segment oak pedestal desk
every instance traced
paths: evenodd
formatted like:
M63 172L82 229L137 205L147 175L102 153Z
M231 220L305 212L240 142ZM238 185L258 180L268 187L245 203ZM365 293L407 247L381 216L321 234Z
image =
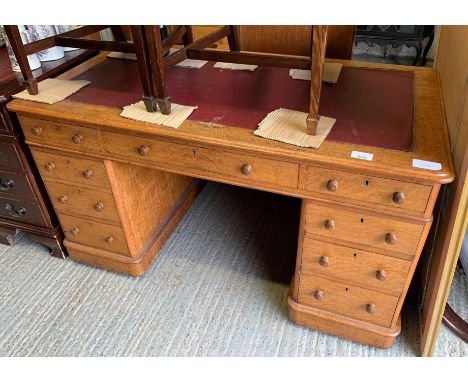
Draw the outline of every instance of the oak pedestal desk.
M137 101L141 95L134 61L107 59L76 77L90 80L91 84L66 100L53 105L14 100L9 105L10 110L16 112L66 236L65 244L72 259L131 275L144 274L159 247L188 207L197 190L191 177L215 181L302 198L296 267L288 301L290 319L298 324L378 347L390 347L400 331L400 312L432 220L432 212L441 184L453 181L453 171L437 74L431 69L343 61L344 67L337 85L322 90L321 113L338 119L329 136L319 149L305 149L253 136L252 131L267 112L281 106L297 110L307 110L307 82L290 80L287 69L259 68L251 73L214 70L211 62L198 70L175 67L168 72L168 85L175 102L199 107L178 130L120 118L121 107ZM413 167L413 159L434 162L435 170ZM373 154L371 161L352 157L353 151ZM397 93L405 86L409 87L401 94ZM169 212L170 219L160 221Z

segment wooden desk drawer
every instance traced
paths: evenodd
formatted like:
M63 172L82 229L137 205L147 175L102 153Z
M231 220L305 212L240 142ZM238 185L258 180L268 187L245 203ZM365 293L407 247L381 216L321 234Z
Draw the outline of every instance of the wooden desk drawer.
M343 281L358 284L364 287L373 287L382 289L392 295L399 296L404 286L411 262L404 260L352 248L319 241L306 236L303 241L302 264L302 272L307 273L311 271L325 275L338 278Z
M57 181L63 180L68 182L91 186L100 187L110 191L110 186L105 168L102 161L78 158L65 155L61 153L59 154L41 151L36 149L31 149L38 168L43 178L48 180Z
M8 198L0 197L0 217L2 217L15 220L38 225L46 225L47 223L44 218L41 210L39 205L32 202L20 201Z
M7 197L16 198L21 197L31 198L35 198L34 194L26 174L21 173L21 174L4 171L0 171L0 195Z
M59 218L66 237L69 241L112 252L130 256L129 250L127 244L123 230L121 227L95 222L88 219L84 219L62 214L60 214Z
M423 225L416 223L399 220L383 215L379 215L368 212L360 212L349 209L345 209L340 205L325 205L309 203L306 208L306 221L305 230L310 233L355 243L377 247L382 249L414 255L423 229Z
M100 147L98 135L100 131L93 129L74 125L31 118L22 116L20 120L23 131L27 141L31 143L43 144L83 151L100 151Z
M74 186L47 181L46 185L49 195L56 210L62 213L69 213L83 215L95 218L108 220L120 223L120 219L117 210L112 194L102 191L93 190L78 186Z
M307 306L339 314L348 317L368 322L385 327L390 327L397 303L400 298L388 295L341 283L332 281L317 277L308 275L301 275L298 296L298 302Z
M432 187L427 185L422 185L389 179L327 169L316 167L308 166L305 188L307 190L324 194L332 197L345 198L384 205L402 209L412 210L424 212L432 189Z
M130 160L140 161L145 160L178 165L238 178L246 182L255 181L274 184L287 187L297 188L299 166L295 164L250 156L176 144L147 138L135 137L103 131L103 142L105 150L109 152L124 155Z
M0 142L0 167L2 166L7 168L23 170L21 163L19 155L15 146L13 142Z

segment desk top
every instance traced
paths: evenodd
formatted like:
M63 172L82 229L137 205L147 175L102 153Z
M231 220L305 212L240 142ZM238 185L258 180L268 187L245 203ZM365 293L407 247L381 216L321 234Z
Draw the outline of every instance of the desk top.
M295 96L289 102L299 106L295 109L307 111L308 94L301 94L308 90L308 82L289 79L287 70L275 68L257 68L260 80L250 85L232 79L222 82L221 91L225 91L227 86L232 87L231 95L216 104L226 106L223 102L228 100L251 112L247 115L221 117L215 124L210 114L203 115L201 108L177 129L145 124L120 117L121 106L137 101L141 98L138 82L120 80L138 74L133 70L122 72L123 78L115 74L124 67L132 67L135 63L127 60L107 59L103 54L65 74L61 78L86 78L109 67L109 61L114 68L100 77L95 77L93 83L68 99L53 105L48 105L19 100L12 101L9 105L10 110L24 114L54 120L58 120L136 135L148 136L184 144L195 144L201 147L218 148L228 151L241 152L294 162L321 164L342 169L359 170L413 181L447 183L453 179L453 169L448 144L448 138L437 74L434 69L336 60L328 60L345 64L340 79L349 92L352 87L358 85L359 94L364 94L364 101L353 98L350 104L349 95L337 102L339 87L325 86L320 111L325 115L344 120L348 111L353 112L352 107L342 108L339 115L339 105L346 101L348 106L360 103L361 113L363 102L375 103L370 90L377 83L393 90L384 94L388 97L376 97L380 107L368 114L370 123L363 129L362 125L352 126L348 123L335 128L319 149L302 148L258 137L251 131L266 113L261 107L271 109L271 105L262 105L262 96L280 93L276 87L268 87L267 79L291 83L286 93L290 97L293 88ZM183 78L190 74L191 83L201 79L192 73L201 74L195 69L176 68L168 72L169 93L175 102L191 104L195 102L183 102L190 92L186 91L188 80L184 83L170 79ZM413 158L442 164L441 170L425 170L413 167ZM251 103L247 103L243 93L237 94L238 86L250 87L259 100L253 108ZM351 151L373 153L373 161L367 161L351 158ZM408 87L413 87L413 102L408 102ZM394 113L394 109L399 107L406 112ZM209 62L205 71L214 70ZM384 123L391 113L391 124ZM254 73L235 73L243 77ZM401 124L408 127L401 131ZM344 135L349 142L342 142ZM213 88L217 82L210 82ZM375 120L379 115L381 123ZM372 128L380 123L380 127Z

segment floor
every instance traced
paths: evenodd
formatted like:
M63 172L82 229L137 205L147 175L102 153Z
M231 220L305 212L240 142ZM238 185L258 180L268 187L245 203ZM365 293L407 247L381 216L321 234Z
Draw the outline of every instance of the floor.
M300 327L288 321L286 302L288 286L293 271L297 232L297 220L300 205L297 199L209 182L184 219L170 238L149 270L143 277L133 278L48 256L46 248L21 233L14 247L0 246L0 356L413 356L418 354L417 320L414 307L409 304L404 313L402 334L391 349L380 350ZM468 345L459 341L442 328L441 341L436 353L442 355L468 355Z

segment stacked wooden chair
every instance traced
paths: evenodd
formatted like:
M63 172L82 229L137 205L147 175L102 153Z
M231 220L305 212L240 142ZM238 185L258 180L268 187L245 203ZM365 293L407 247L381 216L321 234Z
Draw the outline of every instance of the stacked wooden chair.
M113 51L136 54L143 90L143 101L148 112L155 112L158 108L164 114L171 114L171 100L167 91L166 78L166 70L186 59L194 59L221 62L311 70L310 104L308 117L306 121L308 134L315 136L319 118L318 111L327 42L327 26L312 26L311 31L311 53L307 56L300 56L242 51L239 42L240 26L224 26L205 36L194 41L191 26L178 26L162 41L159 25L131 26L133 42L128 42L121 26L84 26L74 30L28 44L23 44L17 26L5 26L5 30L10 41L22 72L26 88L30 94L38 94L37 83L28 64L27 55L58 45L69 47ZM116 41L102 41L82 38L110 27ZM206 49L225 37L229 44L229 51ZM163 50L177 43L181 38L185 46L164 58Z

